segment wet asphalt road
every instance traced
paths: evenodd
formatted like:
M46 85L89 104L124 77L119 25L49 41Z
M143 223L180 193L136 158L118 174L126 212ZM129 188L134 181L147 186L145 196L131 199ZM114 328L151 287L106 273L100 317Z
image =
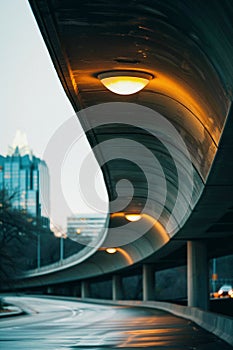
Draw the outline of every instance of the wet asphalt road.
M0 350L34 350L81 349L85 350L116 349L162 349L177 350L181 349L204 350L229 350L233 347L209 333L203 330L191 322L169 314L165 312L144 308L108 306L53 299L34 297L8 297L6 301L26 306L31 310L31 314L4 318L0 319Z

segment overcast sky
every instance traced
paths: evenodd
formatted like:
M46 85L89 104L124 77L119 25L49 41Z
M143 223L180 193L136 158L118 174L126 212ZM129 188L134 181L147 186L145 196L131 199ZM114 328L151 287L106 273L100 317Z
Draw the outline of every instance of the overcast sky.
M0 86L2 126L0 130L0 154L6 154L8 145L12 144L17 129L24 131L27 135L29 144L36 156L42 157L45 148L51 138L58 127L62 125L70 117L74 116L74 112L65 94L55 71L44 43L28 3L26 0L1 0L0 5L1 66L1 82ZM94 212L80 197L79 193L73 193L72 186L68 178L69 187L64 185L66 193L65 195L73 212ZM65 225L65 218L66 214L56 201L55 193L51 192L51 203L53 215L58 224ZM82 163L82 156L87 153L91 149L84 138L81 143L76 149L78 161L75 166L77 171L77 165ZM101 175L98 176L97 183L98 190L106 199L106 194Z

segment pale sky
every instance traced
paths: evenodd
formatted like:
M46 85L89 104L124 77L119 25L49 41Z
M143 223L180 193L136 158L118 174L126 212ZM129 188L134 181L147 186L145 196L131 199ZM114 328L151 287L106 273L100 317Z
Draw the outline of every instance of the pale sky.
M8 145L12 144L17 128L26 133L29 144L35 155L41 158L46 146L56 130L60 126L69 118L75 115L71 105L64 92L56 73L32 13L30 6L26 0L1 0L0 2L1 74L0 94L1 98L1 123L2 127L0 130L0 154L6 155ZM73 212L94 212L82 199L77 191L74 193L70 178L64 184L64 194ZM56 201L56 197L51 188L51 203L52 213L57 224L65 225L66 214ZM76 158L75 171L78 172L78 164L82 163L82 157L90 151L90 147L84 137L76 148ZM107 198L106 192L101 173L96 180L98 191L103 197ZM68 169L64 173L69 174ZM71 163L67 169L72 167Z

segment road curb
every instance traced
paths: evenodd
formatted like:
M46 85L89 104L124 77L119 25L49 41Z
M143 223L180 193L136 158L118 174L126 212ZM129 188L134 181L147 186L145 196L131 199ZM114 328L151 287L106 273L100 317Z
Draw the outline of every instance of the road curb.
M23 310L16 306L9 305L9 306L4 307L4 309L9 310L11 311L1 312L0 313L0 318L16 316L21 315L25 312Z

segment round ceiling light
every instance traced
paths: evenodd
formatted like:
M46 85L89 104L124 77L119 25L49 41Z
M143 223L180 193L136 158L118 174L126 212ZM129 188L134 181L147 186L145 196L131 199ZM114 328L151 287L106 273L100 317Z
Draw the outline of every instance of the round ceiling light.
M112 254L116 253L117 249L115 248L106 248L106 252L110 254Z
M130 95L140 91L148 84L151 79L153 79L153 75L149 73L138 71L117 70L105 72L98 74L98 77L104 86L109 90L114 93L121 95Z
M141 215L139 214L125 214L125 218L129 221L134 222L139 221L141 219Z

